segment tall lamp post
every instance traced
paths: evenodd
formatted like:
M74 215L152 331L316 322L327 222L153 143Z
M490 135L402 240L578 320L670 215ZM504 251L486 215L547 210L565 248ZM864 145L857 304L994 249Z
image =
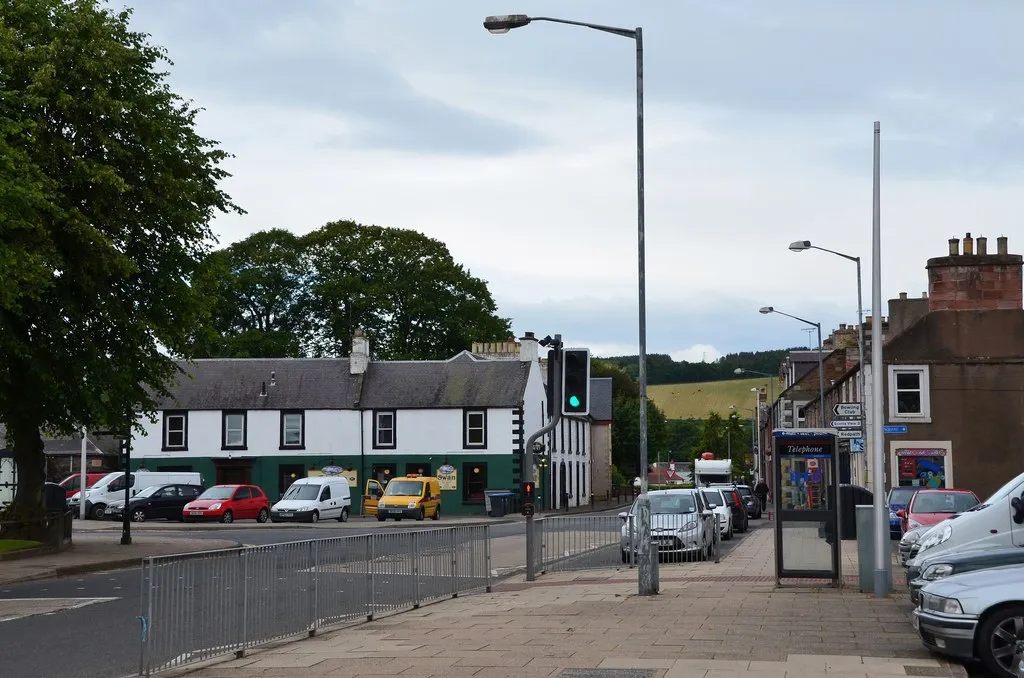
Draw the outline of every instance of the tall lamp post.
M658 593L658 583L653 571L651 555L651 519L648 486L647 370L646 329L644 149L643 62L642 27L631 29L546 17L531 17L527 15L511 15L489 16L484 21L484 28L493 34L504 34L513 29L524 27L533 22L547 22L582 27L633 39L635 43L636 85L637 217L638 248L639 368L638 372L639 390L639 438L641 493L637 501L637 516L639 520L638 569L638 587L640 595L650 595Z
M751 452L756 464L756 469L759 476L763 473L761 462L760 447L757 443L757 431L760 425L760 390L757 386L750 389L754 396L754 408L752 418Z
M855 263L857 272L858 338L859 359L858 370L858 382L859 400L861 407L862 427L866 417L865 380L864 358L865 344L863 312L861 258L855 257L829 249L813 245L808 239L801 241L795 241L788 246L791 251L798 252L814 249L833 254Z

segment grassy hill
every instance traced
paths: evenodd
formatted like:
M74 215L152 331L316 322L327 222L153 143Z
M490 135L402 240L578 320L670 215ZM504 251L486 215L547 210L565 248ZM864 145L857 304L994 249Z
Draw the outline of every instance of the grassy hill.
M758 377L739 379L693 383L649 385L648 390L649 398L660 408L668 419L701 419L707 416L709 411L715 411L724 417L730 415L729 405L734 405L742 418L750 418L755 395L750 390L755 387L766 388L770 378ZM774 394L777 398L783 388L780 380L774 387Z

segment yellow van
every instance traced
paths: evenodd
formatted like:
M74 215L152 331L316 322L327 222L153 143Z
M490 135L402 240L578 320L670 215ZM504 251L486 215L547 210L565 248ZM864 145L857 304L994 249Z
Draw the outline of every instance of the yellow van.
M378 503L376 513L378 522L391 518L398 520L404 518L413 518L420 521L428 517L439 521L441 514L441 493L438 479L434 477L425 477L414 473L404 477L396 477L388 483Z

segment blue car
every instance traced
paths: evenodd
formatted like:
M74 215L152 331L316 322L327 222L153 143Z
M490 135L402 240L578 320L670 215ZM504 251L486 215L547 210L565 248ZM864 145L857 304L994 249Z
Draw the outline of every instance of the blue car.
M886 502L888 507L889 514L890 536L893 539L900 539L902 535L901 519L896 514L897 511L906 509L911 499L916 492L923 488L917 487L892 487L888 493Z

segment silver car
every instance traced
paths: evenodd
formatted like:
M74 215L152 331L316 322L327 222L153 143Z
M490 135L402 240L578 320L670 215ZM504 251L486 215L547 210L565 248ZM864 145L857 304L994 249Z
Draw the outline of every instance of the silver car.
M710 554L715 536L714 532L716 523L714 513L710 511L699 491L692 489L670 489L650 492L652 541L657 544L659 554L680 559L705 559ZM623 563L635 562L639 540L639 527L635 501L629 511L620 513L623 524L621 528L620 545Z
M919 606L913 612L913 623L927 649L937 653L964 660L977 659L983 662L994 675L1006 678L1017 678L1014 656L1017 643L1024 638L1024 566L1016 565L962 573L926 584L921 590Z
M909 563L917 554L917 547L920 540L923 535L930 530L932 526L921 526L912 529L903 534L899 542L899 558L902 566L907 567Z

